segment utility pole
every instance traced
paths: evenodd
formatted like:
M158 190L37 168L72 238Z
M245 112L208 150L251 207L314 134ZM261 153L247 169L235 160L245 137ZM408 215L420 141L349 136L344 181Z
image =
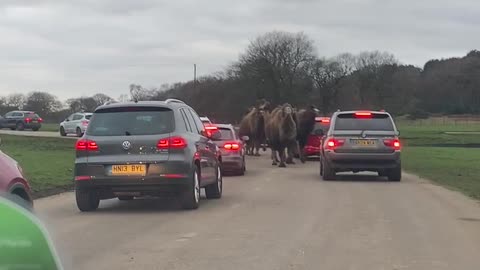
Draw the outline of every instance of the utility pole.
M194 64L194 88L196 88L196 64Z

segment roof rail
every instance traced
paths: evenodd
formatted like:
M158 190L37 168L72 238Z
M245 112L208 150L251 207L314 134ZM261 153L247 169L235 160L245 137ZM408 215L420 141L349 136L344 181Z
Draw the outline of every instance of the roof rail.
M108 100L110 101L106 101L103 105L109 105L115 103L119 103L117 101L113 100Z
M168 98L170 99L165 100L165 103L181 103L185 104L184 102L178 99Z

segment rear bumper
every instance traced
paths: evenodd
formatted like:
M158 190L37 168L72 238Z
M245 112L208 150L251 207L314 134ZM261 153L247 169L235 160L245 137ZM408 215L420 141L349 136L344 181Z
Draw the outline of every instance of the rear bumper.
M243 157L239 156L223 156L222 159L222 167L224 171L230 171L239 170L243 168Z
M401 162L400 151L396 151L392 153L338 153L331 151L326 151L324 155L326 162L337 171L360 170L369 170L376 171L374 170L393 168L400 165Z
M26 123L24 127L26 128L24 129L32 129L36 128L40 129L41 127L41 123Z
M108 168L103 165L99 165L82 163L75 164L75 179L83 179L81 180L75 180L75 187L85 189L94 189L108 193L117 192L138 192L142 195L154 195L165 192L177 192L182 190L189 184L193 174L193 168L182 162L171 162L162 164L150 164L147 170L148 174L145 176L112 176L107 174Z
M320 147L317 147L308 145L304 147L304 152L306 156L319 156L320 154Z

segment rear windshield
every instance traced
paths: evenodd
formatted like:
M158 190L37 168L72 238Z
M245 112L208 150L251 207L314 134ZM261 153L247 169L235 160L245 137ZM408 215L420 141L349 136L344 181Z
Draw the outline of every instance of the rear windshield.
M24 115L26 116L24 117L33 118L39 118L39 115L34 113L28 113Z
M234 135L231 129L225 128L220 128L219 131L221 133L221 137L220 140L232 140L234 139Z
M98 136L119 136L142 135L148 135L163 134L172 132L174 129L173 111L167 108L155 107L124 107L122 108L113 108L102 110L95 112L89 124L87 131L87 135Z
M93 116L91 115L85 115L85 119L90 120L90 118Z
M354 114L340 114L337 118L335 124L335 130L357 130L388 131L393 131L394 129L392 122L388 114L373 114L369 117L358 117Z

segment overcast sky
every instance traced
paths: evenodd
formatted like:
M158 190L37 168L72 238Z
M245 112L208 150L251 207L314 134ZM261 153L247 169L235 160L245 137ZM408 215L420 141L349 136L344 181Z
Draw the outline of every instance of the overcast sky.
M192 0L161 1L153 0L0 0L0 96L16 92L27 93L34 90L48 91L62 99L101 92L116 98L123 93L128 93L128 84L135 83L148 87L157 87L164 83L190 80L193 75L193 63L198 63L198 75L205 75L220 70L236 59L250 41L262 33L274 30L293 31L303 31L314 40L320 56L332 56L344 52L355 53L366 50L384 50L393 53L401 62L421 66L430 59L465 55L469 50L480 47L480 3L476 0L405 0L401 1L379 0L338 0L334 1L316 0L249 0L237 1L215 0L204 1Z

